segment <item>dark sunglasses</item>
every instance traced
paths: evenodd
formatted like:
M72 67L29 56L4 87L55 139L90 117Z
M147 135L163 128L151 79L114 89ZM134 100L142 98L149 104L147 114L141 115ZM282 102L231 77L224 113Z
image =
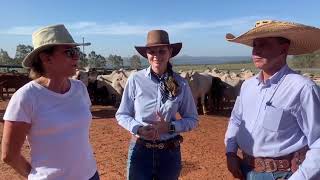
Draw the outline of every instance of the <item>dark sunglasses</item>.
M76 56L80 56L80 49L77 47L73 47L75 48L71 48L64 50L64 54L65 53L67 57L74 58Z

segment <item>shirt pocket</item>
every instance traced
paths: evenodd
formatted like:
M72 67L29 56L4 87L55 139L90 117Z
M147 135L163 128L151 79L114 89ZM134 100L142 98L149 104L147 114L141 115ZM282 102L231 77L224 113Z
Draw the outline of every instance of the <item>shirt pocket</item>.
M172 117L175 117L175 113L177 112L179 106L179 102L180 102L178 98L173 99L175 100L167 100L165 104L162 106L161 111L167 121L171 121Z
M263 119L263 123L262 126L266 129L272 131L277 131L279 130L279 126L283 117L284 111L283 109L271 106L266 106L265 114Z

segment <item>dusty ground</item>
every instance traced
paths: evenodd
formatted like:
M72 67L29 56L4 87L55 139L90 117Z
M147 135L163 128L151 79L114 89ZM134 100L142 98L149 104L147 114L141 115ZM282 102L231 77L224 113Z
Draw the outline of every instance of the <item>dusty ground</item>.
M192 132L184 133L184 141L182 145L182 153L183 167L180 179L183 180L204 180L208 179L212 180L233 179L227 171L225 161L223 140L227 122L227 116L212 116L200 116L200 123L198 128ZM94 116L94 120L91 128L90 135L91 140L94 150L99 172L102 180L120 180L125 179L126 171L127 150L130 137L130 134L125 130L119 126L117 124L114 118L115 109L110 107L94 106L92 112ZM12 169L0 161L0 180L11 180L22 179ZM0 101L0 115L2 118L7 102ZM23 150L23 154L28 157L28 149L27 145L24 145ZM0 122L0 137L2 137L3 124Z

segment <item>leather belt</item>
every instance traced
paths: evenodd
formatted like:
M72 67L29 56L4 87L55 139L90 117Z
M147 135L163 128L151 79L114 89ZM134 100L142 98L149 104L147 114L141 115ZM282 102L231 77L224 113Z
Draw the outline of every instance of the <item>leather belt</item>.
M254 171L259 172L265 172L286 171L290 171L295 172L298 168L299 165L304 161L306 152L310 149L306 146L305 147L299 150L288 155L274 158L270 157L254 157L243 152L243 161L248 165L253 168Z
M180 146L180 143L184 142L183 141L183 137L180 135L178 135L174 137L167 140L159 141L153 141L147 140L140 138L134 138L137 144L143 145L144 146L149 149L154 149L152 148L159 149L173 149Z

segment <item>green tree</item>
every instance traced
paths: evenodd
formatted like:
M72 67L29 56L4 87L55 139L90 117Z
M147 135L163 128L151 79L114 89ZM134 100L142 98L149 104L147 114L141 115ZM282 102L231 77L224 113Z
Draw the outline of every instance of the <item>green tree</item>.
M138 55L133 55L130 59L130 67L133 69L140 69L141 67L141 63L140 56Z
M88 66L89 64L89 62L87 61L89 61L87 57L86 58L87 55L81 51L80 50L80 54L79 67L83 68Z
M16 53L14 59L13 65L21 65L22 60L33 50L33 47L29 45L19 44L16 49Z
M122 67L123 67L123 60L121 56L115 55L110 54L108 58L108 59L111 63L114 68L118 69Z
M2 49L0 49L0 64L3 65L9 65L11 64L13 60L12 59L9 55L8 52Z
M106 61L105 57L101 56L103 55L98 54L97 55L95 51L91 51L88 55L88 63L91 68L97 68L102 67L103 69L106 65Z

